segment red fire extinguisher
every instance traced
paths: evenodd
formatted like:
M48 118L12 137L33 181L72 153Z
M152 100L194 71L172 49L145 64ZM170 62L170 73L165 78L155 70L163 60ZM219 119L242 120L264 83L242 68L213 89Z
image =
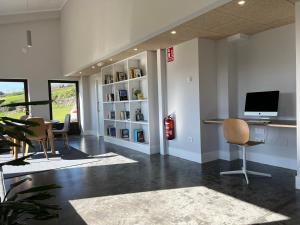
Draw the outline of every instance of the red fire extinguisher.
M175 122L174 118L170 115L169 115L164 119L164 123L165 135L168 140L172 140L175 139Z

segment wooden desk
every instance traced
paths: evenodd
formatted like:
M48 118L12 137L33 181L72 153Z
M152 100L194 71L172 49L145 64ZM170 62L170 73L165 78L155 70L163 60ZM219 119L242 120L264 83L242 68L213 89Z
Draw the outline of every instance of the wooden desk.
M240 118L246 121L249 125L262 126L269 127L286 128L297 128L297 124L295 120L271 120L271 122L269 123L259 123L247 122L247 120L252 120L250 119ZM223 124L224 119L221 119L217 118L219 119L211 119L203 120L203 123L206 124Z

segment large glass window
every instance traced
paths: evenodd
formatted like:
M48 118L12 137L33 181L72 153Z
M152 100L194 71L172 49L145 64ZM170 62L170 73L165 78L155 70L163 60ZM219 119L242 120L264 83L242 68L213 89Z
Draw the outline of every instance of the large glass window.
M78 92L78 82L76 81L60 81L57 80L53 81L49 81L49 99L54 101L50 104L50 115L51 119L56 120L57 120L63 124L64 120L66 114L70 114L71 116L71 122L78 122L79 120L79 115Z
M19 79L0 79L0 99L5 101L3 104L26 102L28 101L28 87L27 80ZM8 107L0 108L0 116L6 116L18 119L22 116L28 114L29 110L28 111L28 107L20 106L16 106L18 107Z

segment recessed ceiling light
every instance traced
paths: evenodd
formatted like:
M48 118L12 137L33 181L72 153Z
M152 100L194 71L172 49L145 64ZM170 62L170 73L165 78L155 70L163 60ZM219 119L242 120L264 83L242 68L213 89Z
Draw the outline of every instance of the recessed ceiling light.
M105 64L103 62L99 62L97 65L99 67L101 67Z
M109 61L113 61L112 57L110 60L109 58Z
M138 48L135 48L132 50L137 51L138 51Z
M171 34L173 34L173 35L177 33L174 29L172 32L171 30Z
M82 72L79 72L79 74L82 74Z
M95 66L90 67L93 69L95 69Z
M243 5L247 2L245 0L241 0L237 2L239 3L238 4L242 6Z

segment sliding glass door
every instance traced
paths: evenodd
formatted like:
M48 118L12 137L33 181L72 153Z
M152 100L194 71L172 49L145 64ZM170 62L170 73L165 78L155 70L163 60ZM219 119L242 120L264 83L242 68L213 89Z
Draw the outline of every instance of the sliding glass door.
M3 104L26 102L28 101L28 87L27 80L23 79L0 79L0 99L5 101ZM29 108L27 107L22 106L18 106L16 107L8 107L0 108L0 116L6 116L18 119L20 119L20 117L24 115L29 114Z

